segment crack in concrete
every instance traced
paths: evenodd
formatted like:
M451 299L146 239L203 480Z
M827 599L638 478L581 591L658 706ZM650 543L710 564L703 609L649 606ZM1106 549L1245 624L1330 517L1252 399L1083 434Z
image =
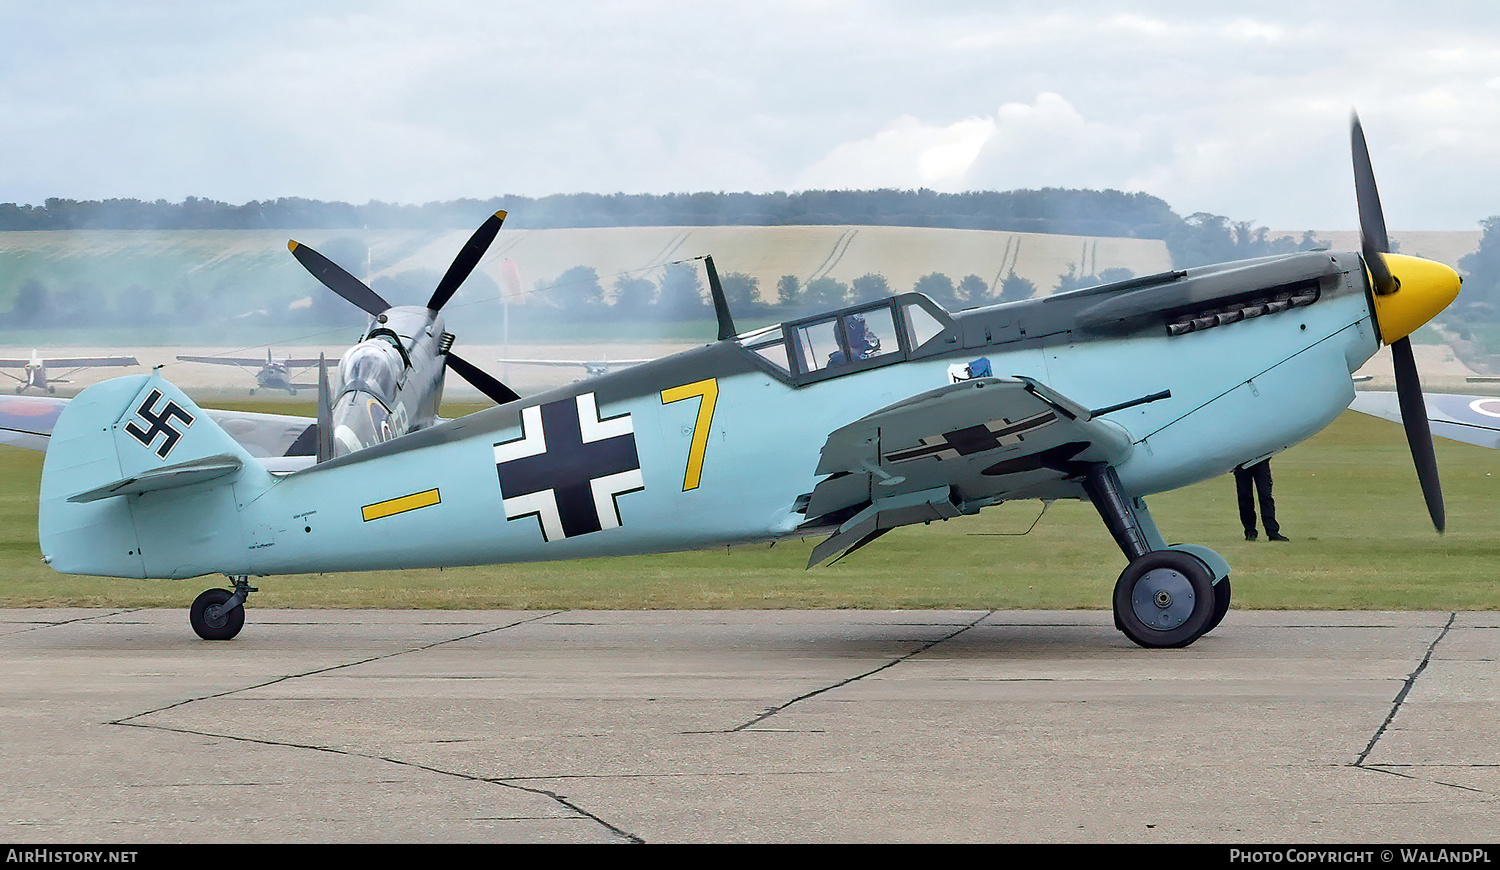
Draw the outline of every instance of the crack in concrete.
M1445 639L1456 620L1457 612L1450 612L1449 618L1434 640L1429 645L1422 659L1408 676L1393 702L1390 711L1365 748L1353 763L1354 767L1365 767L1364 763L1399 712L1405 700L1417 679L1429 664L1437 646Z
M633 843L645 843L643 839L620 828L600 816L586 810L563 795L548 790L520 785L498 778L491 778L442 769L410 761L331 747L219 733L134 721L150 715L175 709L201 701L223 698L262 687L419 652L509 629L558 615L567 611L554 611L399 651L281 676L258 683L208 695L186 699L110 721L103 724L221 739L254 744L311 751L379 761L425 771L436 775L492 784L548 798L581 818L591 820L612 834Z
M1368 771L1377 772L1412 780L1482 794L1488 794L1488 790L1473 787L1446 781L1413 775L1396 769L1407 765L1393 765L1372 764L1368 765L1352 765ZM1487 765L1453 765L1447 767L1482 767Z
M930 641L907 653L868 671L811 691L793 698L781 704L768 708L755 718L732 728L726 729L725 733L744 731L778 714L796 704L833 690L849 685L891 668L927 651L967 631L993 615L996 611L990 610L971 622L944 636Z
M131 720L177 708L201 701L228 697L239 693L277 684L283 682L330 672L423 651L516 627L556 615L566 611L554 611L501 625L394 652L373 656L363 659L340 663L299 673L283 675L257 683L207 695L186 699L110 721L104 724L116 725L131 724Z
M57 620L40 620L35 624L30 624L14 633L16 634L33 631L104 619L141 611L147 608L126 608L67 619Z
M645 843L643 839L624 830L573 802L565 796L549 790L520 785L503 778L486 777L439 768L413 761L334 747L299 743L146 723L122 721L109 723L128 727L219 739L258 745L319 752L333 755L377 761L414 769L441 776L494 785L550 799L580 818L592 821L614 835L633 843Z
M1450 612L1448 620L1427 648L1421 660L1407 677L1393 701L1389 712L1364 749L1350 766L1371 771L1457 789L1483 793L1481 789L1413 775L1393 768L1411 767L1411 765L1371 764L1367 760L1398 714L1417 680L1432 660L1438 646L1448 635L1456 620L1457 612Z

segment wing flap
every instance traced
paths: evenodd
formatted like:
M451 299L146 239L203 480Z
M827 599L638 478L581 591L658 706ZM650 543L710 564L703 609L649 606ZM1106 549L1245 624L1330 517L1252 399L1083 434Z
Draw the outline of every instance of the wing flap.
M838 556L852 552L890 530L903 525L949 519L960 515L961 511L954 499L951 487L940 487L928 490L881 498L840 526L838 530L816 546L811 555L808 567L812 567Z

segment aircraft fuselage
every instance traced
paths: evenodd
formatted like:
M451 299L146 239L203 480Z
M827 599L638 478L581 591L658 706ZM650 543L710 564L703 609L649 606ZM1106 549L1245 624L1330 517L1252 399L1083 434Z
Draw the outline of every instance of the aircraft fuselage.
M363 340L345 352L338 366L338 384L332 406L334 456L341 456L382 443L436 423L441 402L446 368L442 358L444 327L441 315L422 307L403 306L391 308L377 317Z

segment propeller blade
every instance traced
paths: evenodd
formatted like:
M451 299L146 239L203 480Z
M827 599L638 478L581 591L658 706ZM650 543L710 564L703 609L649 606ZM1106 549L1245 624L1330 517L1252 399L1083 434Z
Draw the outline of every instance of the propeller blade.
M334 263L308 246L293 241L289 241L289 249L299 262L316 278L335 293L371 315L377 316L392 307L387 302L362 282Z
M446 355L446 364L465 380L497 404L503 404L520 399L519 395L501 382L477 367L449 351Z
M486 220L470 238L453 262L439 283L427 305L429 310L438 311L449 301L480 261L498 233L507 213L501 209Z
M1383 255L1390 252L1390 244L1367 144L1357 113L1352 119L1351 136L1356 194L1361 232L1361 250L1372 276L1375 293L1385 295L1394 292L1399 285L1385 262Z
M1403 337L1390 345L1392 353L1399 406L1405 431L1425 501L1434 526L1440 534L1445 528L1445 509L1432 438L1414 356L1409 338Z

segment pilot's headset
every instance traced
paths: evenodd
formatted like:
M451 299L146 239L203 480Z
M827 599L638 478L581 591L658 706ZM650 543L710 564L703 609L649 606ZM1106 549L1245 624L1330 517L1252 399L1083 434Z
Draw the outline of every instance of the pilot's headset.
M855 314L849 316L844 320L851 352L855 358L866 358L880 351L880 340L869 328L863 315Z

